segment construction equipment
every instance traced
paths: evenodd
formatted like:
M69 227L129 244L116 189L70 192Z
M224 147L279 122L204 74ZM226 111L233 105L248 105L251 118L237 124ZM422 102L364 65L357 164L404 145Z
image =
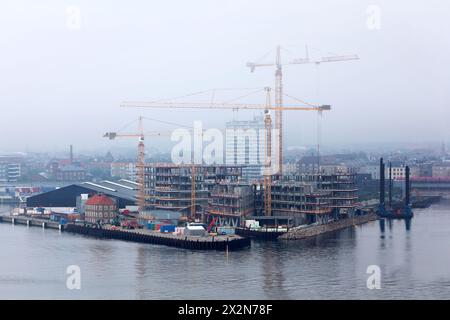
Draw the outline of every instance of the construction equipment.
M123 102L120 107L132 107L155 108L169 109L178 108L209 109L226 109L230 110L247 109L255 109L264 110L265 114L265 151L264 174L264 188L265 214L269 216L271 215L271 185L273 172L271 172L272 166L272 146L271 142L272 132L272 123L270 111L273 110L320 111L331 110L331 105L320 105L318 106L310 104L307 106L301 105L277 106L273 106L271 102L270 87L263 88L266 92L266 102L262 104L236 103L216 102L205 103L183 102L166 102L162 101L146 102ZM191 217L195 216L195 184L194 180L195 172L195 167L193 163L192 186L192 198Z
M216 226L216 222L217 224L218 217L214 217L211 221L207 228L207 232L210 233L214 226L215 228Z
M144 117L140 116L138 120L138 133L126 133L108 132L103 135L113 141L116 137L123 138L132 138L139 137L138 151L138 155L136 167L137 171L137 181L138 185L137 204L139 208L139 212L144 212L146 204L146 199L151 197L145 194L145 157L144 136L170 136L172 132L168 131L164 132L143 132L143 121ZM191 208L190 219L195 222L196 207L195 203L196 199L196 167L194 163L192 163L191 168Z
M271 211L272 205L271 198L272 176L271 168L272 162L272 137L271 133L272 127L272 122L270 112L269 110L271 105L270 89L268 87L267 89L266 106L264 119L265 129L265 153L264 176L263 186L264 198L264 210L266 216L272 216Z
M136 176L136 181L138 184L138 192L136 198L137 199L136 203L139 209L140 213L144 212L145 208L146 201L145 188L145 149L144 140L145 136L160 136L166 134L159 132L150 132L144 133L143 124L143 118L141 115L138 119L138 129L137 133L126 133L108 132L103 135L113 141L116 138L138 138L138 154L136 166L137 175Z
M191 220L195 222L196 210L196 167L194 163L194 161L192 161L191 170L191 209L190 214L191 212Z
M282 175L283 171L283 110L287 110L282 108L283 104L283 94L282 71L282 66L286 65L303 64L320 64L326 62L332 62L354 60L359 59L357 55L347 55L323 57L318 60L310 60L309 57L308 47L306 47L306 58L296 59L286 63L282 63L281 58L281 46L276 46L276 59L274 63L260 63L248 62L247 65L253 73L257 67L271 67L275 66L275 106L274 110L276 110L275 123L275 128L278 132L278 166L279 174Z

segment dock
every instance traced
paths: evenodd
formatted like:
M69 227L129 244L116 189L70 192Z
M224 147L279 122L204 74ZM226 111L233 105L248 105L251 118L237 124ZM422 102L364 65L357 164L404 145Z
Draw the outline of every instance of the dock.
M163 245L187 249L200 250L207 250L232 251L250 247L251 243L250 239L235 235L223 236L216 236L200 237L177 235L169 233L160 233L149 230L142 229L122 230L124 229L114 230L106 228L94 228L71 224L67 224L64 228L65 231L99 238L110 239L114 239L144 243Z
M335 231L344 229L350 227L367 223L371 221L379 220L377 214L373 213L369 213L364 215L343 219L324 224L301 228L292 228L286 233L278 237L278 239L285 240L297 240L314 237L323 234Z
M57 222L45 219L38 219L31 217L22 216L18 216L4 215L5 216L0 216L0 222L3 223L9 223L15 225L25 225L30 227L35 226L45 228L55 229L59 230L63 230L64 226Z
M175 235L171 233L161 233L145 229L133 229L127 230L123 229L97 228L69 223L63 225L58 222L47 220L23 216L0 216L0 223L9 223L15 225L22 225L53 229L103 239L113 239L143 243L163 245L194 250L207 250L230 251L243 249L251 246L251 239L237 235L195 237L194 236Z
M235 230L236 234L245 237L256 238L256 239L272 241L277 240L279 236L280 236L286 233L288 231L284 231L268 230L267 228L255 229L244 228L237 227Z

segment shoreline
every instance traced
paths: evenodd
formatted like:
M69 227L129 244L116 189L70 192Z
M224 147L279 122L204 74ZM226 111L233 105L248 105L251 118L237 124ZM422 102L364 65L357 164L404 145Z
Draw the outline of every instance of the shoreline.
M378 217L376 213L371 213L369 214L340 220L329 223L311 227L307 228L291 229L289 231L278 237L278 239L283 240L299 240L313 237L317 236L331 232L344 229L352 226L361 225L369 222L378 220Z
M141 243L164 245L185 249L196 250L205 250L228 251L238 250L248 248L252 245L249 238L237 236L238 235L227 236L205 237L183 236L174 235L169 233L158 233L140 229L128 230L114 230L107 228L95 228L71 224L62 224L53 221L21 216L0 216L0 223L4 223L16 225L23 225L29 227L34 226L44 228L54 229L70 233L83 235L89 237L100 239L111 239Z

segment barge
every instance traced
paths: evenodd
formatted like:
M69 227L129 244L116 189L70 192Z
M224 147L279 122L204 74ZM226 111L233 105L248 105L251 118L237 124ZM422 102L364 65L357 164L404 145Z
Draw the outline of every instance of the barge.
M278 237L284 234L289 231L285 227L284 229L272 228L264 228L254 229L237 227L236 229L235 227L235 233L240 236L254 238L264 240L269 240L269 241L278 239Z

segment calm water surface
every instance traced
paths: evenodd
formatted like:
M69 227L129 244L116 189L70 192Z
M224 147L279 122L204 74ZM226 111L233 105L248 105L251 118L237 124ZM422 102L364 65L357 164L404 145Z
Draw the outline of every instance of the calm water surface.
M350 228L311 240L277 243L253 241L251 249L226 254L222 252L197 252L162 246L131 243L114 240L99 240L57 231L18 225L0 224L0 298L5 299L166 299L320 299L325 298L348 299L396 299L400 298L427 299L450 299L450 202L443 202L426 209L416 210L411 228L408 232L403 221L394 221L382 235L378 222ZM81 269L81 290L67 290L66 285L66 268L70 265L78 265ZM369 265L380 265L382 274L380 290L369 290L366 286L367 275L366 270Z

